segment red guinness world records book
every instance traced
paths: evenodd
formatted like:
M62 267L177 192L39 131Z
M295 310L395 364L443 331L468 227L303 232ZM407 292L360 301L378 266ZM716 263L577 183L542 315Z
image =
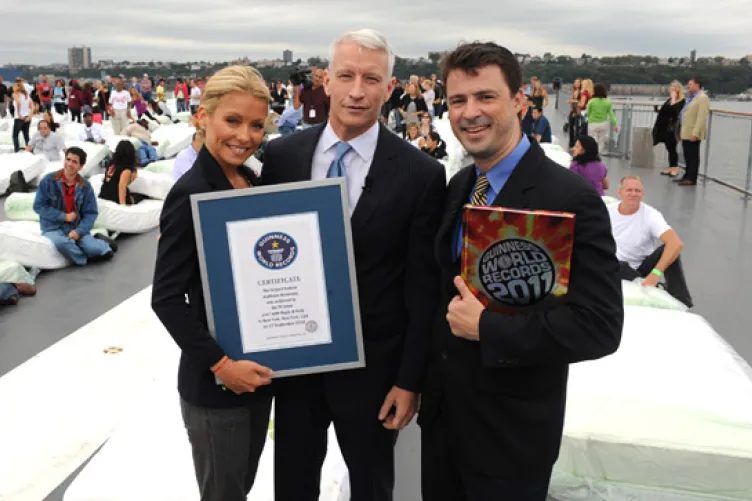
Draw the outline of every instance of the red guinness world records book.
M568 291L574 233L575 215L570 213L465 205L463 217L462 277L479 300L489 310L506 313L513 313L527 308L550 307L553 301L561 300Z

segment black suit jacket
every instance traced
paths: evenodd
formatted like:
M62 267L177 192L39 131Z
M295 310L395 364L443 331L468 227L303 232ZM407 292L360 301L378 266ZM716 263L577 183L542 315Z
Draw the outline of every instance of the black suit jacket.
M453 262L454 231L461 208L467 201L476 179L475 166L466 167L451 179L442 223L437 239L437 256L442 272L442 309L436 320L426 386L418 423L429 428L440 411L447 418L450 436L456 441L459 455L455 458L468 468L494 476L517 476L546 472L557 459L562 434L568 372L568 364L605 356L615 351L620 343L623 320L623 304L618 264L608 213L600 197L586 180L549 160L534 140L530 149L523 157L492 205L504 207L572 212L576 214L570 285L565 299L537 311L507 315L483 311L479 325L480 342L471 342L453 336L446 319L446 307L457 292L451 280L460 273L459 262Z
M210 370L225 354L209 333L204 300L190 200L191 194L234 189L222 169L205 147L200 152L192 168L175 183L165 200L160 218L160 233L152 292L152 307L160 320L182 350L178 378L178 388L182 398L191 404L204 407L230 407L243 405L256 398L267 396L271 393L269 386L239 396L232 392L222 390ZM259 184L256 175L244 165L237 169L253 186Z
M392 384L407 390L419 392L423 381L432 324L439 305L438 269L433 252L435 236L439 226L446 190L445 169L437 162L381 126L375 152L367 179L368 188L363 191L351 219L352 235L367 368L363 370L352 370L328 374L325 378L331 400L358 402L353 397L361 397L380 403ZM311 180L314 151L325 126L320 125L271 141L266 148L261 178L262 185Z

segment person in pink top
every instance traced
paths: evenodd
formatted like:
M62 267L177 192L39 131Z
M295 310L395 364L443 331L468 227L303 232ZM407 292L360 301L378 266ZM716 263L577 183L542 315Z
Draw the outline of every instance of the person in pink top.
M595 139L590 136L579 136L573 148L573 159L570 166L570 170L579 174L589 181L601 196L605 195L605 190L609 189L609 180L607 176L607 168L602 162L599 156L598 144Z

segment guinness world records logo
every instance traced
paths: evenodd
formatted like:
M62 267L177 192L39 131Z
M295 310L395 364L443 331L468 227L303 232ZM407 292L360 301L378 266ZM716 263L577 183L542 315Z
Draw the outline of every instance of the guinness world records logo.
M513 306L522 306L534 304L540 301L552 292L555 284L556 275L554 261L545 249L536 243L528 240L520 239L507 239L493 243L481 256L478 268L479 278L484 289L489 296L506 305Z
M255 244L254 253L256 259L259 264L268 269L274 270L278 270L286 268L295 261L298 253L297 245L294 239L285 233L278 232L264 234Z

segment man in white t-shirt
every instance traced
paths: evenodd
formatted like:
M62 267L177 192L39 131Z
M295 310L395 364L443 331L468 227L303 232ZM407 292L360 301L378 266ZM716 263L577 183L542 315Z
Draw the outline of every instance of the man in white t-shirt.
M665 275L666 289L670 294L688 306L692 307L692 300L687 287L681 265L680 254L683 248L683 244L678 235L668 224L659 211L643 202L644 187L640 178L636 176L626 176L620 181L618 189L619 203L613 203L608 205L614 239L617 247L617 257L620 263L622 279L631 281L639 277L643 278L642 285L652 287L658 285L661 278Z
M111 121L114 135L120 135L121 131L126 127L132 118L131 113L132 105L130 95L128 91L124 90L122 78L115 81L115 89L110 95L109 100Z

